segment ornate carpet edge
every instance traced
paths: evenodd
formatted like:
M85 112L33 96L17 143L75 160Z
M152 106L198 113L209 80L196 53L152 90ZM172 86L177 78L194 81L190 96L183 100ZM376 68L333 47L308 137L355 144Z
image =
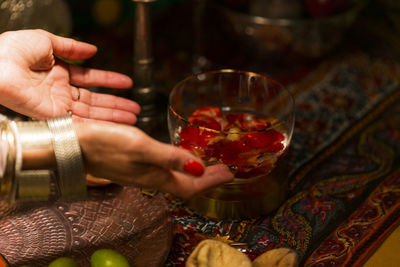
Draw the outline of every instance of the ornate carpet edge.
M400 226L400 206L391 215L379 228L374 235L370 237L371 242L374 242L374 245L369 247L367 245L363 246L358 250L355 253L354 257L349 261L350 265L358 266L362 266L376 251L395 229ZM379 235L375 241L375 235ZM365 243L369 243L369 239L368 241Z
M347 220L340 224L319 246L306 261L304 266L330 266L333 264L343 266L362 266L368 259L379 247L385 240L400 224L400 203L392 193L400 194L400 167L385 178L368 197L359 208L350 215ZM373 230L365 231L372 228Z
M375 108L362 119L354 125L351 126L341 137L334 141L331 145L327 147L316 155L312 160L304 165L304 166L294 173L292 178L289 184L289 192L296 192L295 188L299 186L306 175L313 169L330 156L346 143L350 139L362 130L363 128L374 120L392 104L397 101L400 97L400 87L398 84L398 87L391 95L381 102L377 104Z

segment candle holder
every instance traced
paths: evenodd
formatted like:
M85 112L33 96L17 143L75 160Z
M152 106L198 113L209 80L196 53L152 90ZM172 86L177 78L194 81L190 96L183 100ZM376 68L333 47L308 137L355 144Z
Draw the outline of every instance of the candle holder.
M165 122L167 100L156 88L153 81L153 63L152 42L151 29L150 4L157 0L132 0L135 5L134 27L133 68L133 74L134 86L130 97L141 106L141 112L135 125L156 139L163 141L168 141L167 126Z

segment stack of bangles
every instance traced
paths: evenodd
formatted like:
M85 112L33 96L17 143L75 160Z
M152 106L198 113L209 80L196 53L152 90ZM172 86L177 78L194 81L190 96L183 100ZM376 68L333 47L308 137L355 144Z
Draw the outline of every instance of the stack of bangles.
M5 157L3 163L4 171L2 176L0 172L0 200L5 200L10 203L20 200L32 199L39 200L47 200L50 195L50 184L53 179L56 185L58 198L64 201L70 201L79 199L83 199L86 195L86 177L81 150L72 123L71 114L42 121L12 121L3 116L0 119L0 151Z

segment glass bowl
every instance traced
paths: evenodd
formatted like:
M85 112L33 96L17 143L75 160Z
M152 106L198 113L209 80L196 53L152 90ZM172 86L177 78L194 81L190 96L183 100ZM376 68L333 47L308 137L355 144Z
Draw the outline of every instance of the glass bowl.
M228 185L205 192L202 196L216 200L239 201L257 196L264 197L268 190L260 188L256 188L257 193L251 189L252 186L267 181L272 180L269 175L278 165L289 146L293 132L294 122L294 99L288 90L279 83L263 75L242 71L225 69L198 74L191 76L177 84L170 93L169 100L168 123L170 138L173 144L191 152L203 160L206 165L221 164L227 165L235 176L234 181ZM220 217L220 213L210 217ZM209 214L205 211L200 213Z

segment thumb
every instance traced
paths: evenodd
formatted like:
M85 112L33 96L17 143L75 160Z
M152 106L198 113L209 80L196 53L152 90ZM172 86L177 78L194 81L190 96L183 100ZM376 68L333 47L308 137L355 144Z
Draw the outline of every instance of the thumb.
M232 173L226 165L220 164L211 166L207 167L203 176L195 179L184 174L183 173L173 172L173 177L162 184L162 188L160 188L166 192L169 192L177 196L184 198L188 198L194 195L214 187L230 182L232 182L234 178Z
M97 53L97 47L91 44L79 41L69 38L58 36L48 32L45 32L51 41L54 54L60 57L73 60L87 59L93 56Z
M186 173L195 176L199 176L203 175L205 167L202 161L197 157L191 153L185 150L172 145L159 142L154 140L154 143L150 145L147 151L143 156L146 157L142 160L147 163L154 164L163 168L177 171Z

